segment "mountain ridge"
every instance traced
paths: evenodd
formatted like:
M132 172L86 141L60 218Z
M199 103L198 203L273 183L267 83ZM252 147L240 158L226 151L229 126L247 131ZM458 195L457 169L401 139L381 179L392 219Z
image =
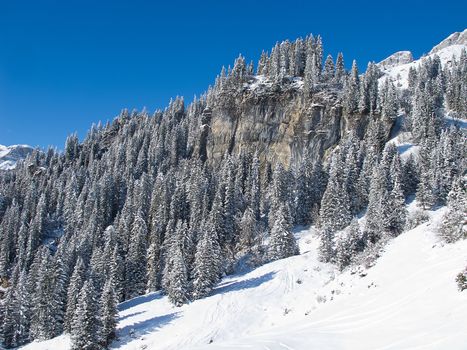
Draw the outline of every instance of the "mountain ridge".
M33 150L31 146L23 144L24 145L14 145L8 146L0 145L0 170L11 170L15 168L18 161L25 159Z

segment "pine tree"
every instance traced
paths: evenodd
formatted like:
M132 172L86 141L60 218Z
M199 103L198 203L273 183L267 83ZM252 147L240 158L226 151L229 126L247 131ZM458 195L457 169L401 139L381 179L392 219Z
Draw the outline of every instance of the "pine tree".
M345 76L346 75L344 63L343 56L341 52L339 52L337 56L336 62L335 73L334 79L335 83L339 84L343 84Z
M356 219L353 219L347 230L337 239L335 248L336 252L336 263L341 271L342 270L351 263L355 256L364 249L364 243L362 239L360 230L358 222Z
M386 230L390 232L394 236L399 235L403 230L405 225L407 214L407 210L405 206L405 199L402 188L402 185L400 181L400 178L396 178L394 183L393 188L389 196L389 209L390 213L388 222L386 224Z
M98 350L103 348L99 343L100 338L99 333L100 324L97 301L97 294L92 282L89 280L84 283L79 295L77 307L72 321L71 336L73 350Z
M329 229L333 232L343 229L349 224L351 220L350 203L347 191L344 174L344 165L339 154L334 154L331 160L329 179L321 204L320 214L321 226Z
M116 319L118 311L117 308L117 300L113 278L109 278L106 282L104 286L100 300L100 319L101 327L99 332L101 336L101 342L104 346L108 346L115 337L116 323Z
M147 275L146 273L147 259L146 261L147 229L146 224L139 214L137 215L134 221L131 233L132 239L130 243L126 264L126 298L129 299L140 295L144 293L146 289L146 279Z
M28 287L28 281L26 271L23 270L20 274L19 280L17 286L17 296L19 304L19 309L18 307L19 314L18 322L17 341L18 345L25 344L30 341L31 312L31 295L30 291Z
M347 113L352 114L356 113L358 110L358 106L360 98L360 81L357 64L354 59L352 66L351 73L350 71L350 76L346 79L344 89L344 107Z
M210 293L214 286L219 281L219 277L222 269L221 262L221 252L216 232L212 224L207 223L201 239L198 243L196 252L194 265L193 294L193 298L198 299L206 296Z
M0 334L0 340L3 345L7 348L15 347L19 345L17 337L18 333L18 327L20 316L19 310L20 306L17 292L14 287L10 287L6 292L4 296L4 302L0 306L1 315ZM18 276L18 268L15 268L15 271L12 277L12 282L17 282Z
M192 248L192 244L186 223L178 221L174 234L167 243L166 250L167 248L165 263L165 267L163 273L163 287L169 298L176 306L180 306L188 301L190 292L188 280L189 278L188 255L191 254Z
M416 162L414 157L411 153L406 160L403 165L402 174L402 180L403 188L405 196L412 195L410 194L415 194L419 181L419 176Z
M188 272L184 258L183 253L179 245L175 244L171 250L171 260L170 269L167 269L165 279L167 280L166 287L166 291L168 295L169 299L175 306L180 306L189 301L189 292L190 294L188 279Z
M35 292L33 296L31 324L31 334L34 339L46 340L55 336L56 310L57 312L56 304L57 300L54 299L54 292L53 276L50 270L51 260L52 260L48 249L44 247L39 252L41 258L41 262L37 274L37 278L35 288Z
M258 221L256 219L254 212L248 207L243 214L239 224L240 234L238 251L247 250L245 251L250 252L252 247L260 243L260 229Z
M74 315L77 306L79 293L86 279L86 268L82 259L79 256L74 268L69 284L67 295L67 301L66 312L65 316L64 327L67 332L71 332L72 322Z
M267 256L268 254L268 259L272 261L285 258L299 253L298 247L294 237L291 231L291 222L292 220L287 206L283 204L277 209L277 213L274 215L275 219L270 235Z
M335 260L334 239L334 234L329 227L324 227L321 231L320 235L321 241L320 239L320 244L318 248L319 257L320 261L328 263L328 262L332 262Z
M326 82L333 82L335 77L335 69L333 59L331 55L329 54L326 59L324 69L323 76L323 80Z
M440 229L441 235L446 242L451 243L463 238L467 238L466 218L467 216L467 193L465 180L461 177L458 177L455 181L449 194L448 199L447 211L443 217L442 223Z
M387 179L384 170L381 164L374 168L371 180L369 198L368 206L366 216L365 230L371 242L373 243L379 239L384 231L385 225L389 219L389 202L388 204L389 197Z

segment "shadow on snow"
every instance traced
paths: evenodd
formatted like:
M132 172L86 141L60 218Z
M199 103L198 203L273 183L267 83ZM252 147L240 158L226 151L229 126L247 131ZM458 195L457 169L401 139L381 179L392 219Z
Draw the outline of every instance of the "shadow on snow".
M118 322L120 322L128 318L132 317L145 313L145 311L138 311L140 312L135 312L124 316L120 316L118 319Z
M213 295L248 289L257 287L264 283L269 281L273 279L276 273L277 272L270 272L261 276L239 281L235 280L227 281L222 283L215 288L212 294Z
M155 292L147 294L146 294L123 302L118 305L118 309L119 311L123 311L141 304L155 300L162 298L163 295L159 292Z
M111 348L118 348L125 345L130 342L137 339L142 337L147 334L151 333L158 329L159 329L168 324L175 319L179 317L179 312L176 312L168 314L162 316L158 316L128 325L118 330L117 331L117 340L112 344Z

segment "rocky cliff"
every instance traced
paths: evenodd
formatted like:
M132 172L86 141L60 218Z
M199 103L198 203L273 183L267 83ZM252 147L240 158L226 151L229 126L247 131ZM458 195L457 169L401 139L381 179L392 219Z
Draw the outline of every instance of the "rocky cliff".
M326 151L337 145L340 139L350 130L356 130L361 138L370 119L365 115L353 115L349 116L345 114L340 100L339 89L327 88L310 96L305 96L299 85L283 91L275 91L271 88L258 91L253 84L248 84L242 93L233 98L228 96L221 98L219 103L205 109L201 126L203 130L201 137L196 147L199 153L204 155L210 163L216 162L226 153L239 154L244 151L257 152L262 160L266 160L273 163L279 160L287 167L301 158L306 148L315 157L326 155ZM392 123L387 123L385 130L389 134Z

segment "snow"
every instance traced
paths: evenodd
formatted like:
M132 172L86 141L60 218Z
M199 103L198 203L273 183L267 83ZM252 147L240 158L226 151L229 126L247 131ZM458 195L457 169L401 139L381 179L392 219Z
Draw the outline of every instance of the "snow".
M377 66L381 68L382 69L389 69L403 64L407 64L412 62L413 61L413 57L411 52L409 51L400 51L393 54L377 64Z
M459 58L463 50L467 49L467 44L457 44L445 47L444 47L430 54L412 62L399 65L391 65L386 68L382 66L382 71L385 75L379 79L381 85L385 80L385 79L389 78L395 83L396 87L402 88L404 89L408 88L408 76L410 68L417 68L425 58L426 59L429 57L433 58L436 55L438 55L441 61L442 66L449 63L452 59L453 55L457 59Z
M249 89L250 91L262 93L262 92L270 90L273 86L273 82L264 75L257 75L252 77L252 78L249 82L244 84L245 88ZM286 78L291 89L298 90L302 89L304 83L302 77L292 77L288 76Z
M119 306L118 334L119 340L113 343L112 348L125 350L140 349L208 349L212 350L239 349L416 349L465 349L467 338L465 327L467 320L467 293L457 291L455 277L467 264L467 240L449 245L440 243L436 232L445 208L430 213L430 221L391 240L381 258L369 270L350 268L340 274L333 265L320 263L317 259L318 238L314 229L302 230L296 234L300 247L301 255L273 262L243 274L224 278L210 297L177 308L170 304L166 297L154 292L123 303ZM69 349L69 336L61 336L50 341L30 344L24 350ZM410 214L417 210L413 201L409 207Z
M467 119L456 118L449 115L446 115L445 118L447 124L450 125L454 125L460 128L461 129L467 129Z
M0 170L11 170L15 168L17 161L23 159L33 150L31 146L25 145L16 145L8 146L0 145Z
M466 29L462 32L456 32L452 34L445 39L433 48L430 52L430 54L436 53L437 52L449 46L456 45L467 45L467 29Z
M60 350L71 349L71 340L69 335L61 335L61 336L54 338L50 340L39 342L40 341L35 341L21 348L21 349L28 350Z

